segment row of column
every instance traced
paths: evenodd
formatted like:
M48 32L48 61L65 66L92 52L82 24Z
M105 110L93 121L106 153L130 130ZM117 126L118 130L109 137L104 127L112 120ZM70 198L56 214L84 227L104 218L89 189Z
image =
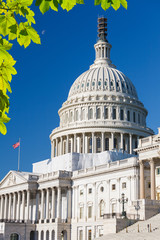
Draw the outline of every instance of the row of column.
M61 187L57 187L57 194L56 193L56 189L54 186L53 188L49 188L40 190L36 192L36 196L35 203L30 201L31 199L30 195L31 193L29 190L2 195L0 197L0 219L5 220L18 222L23 220L24 221L29 221L33 219L30 219L32 214L30 212L32 208L33 210L33 205L30 209L31 204L35 204L36 207L35 212L35 220L39 220L39 215L38 213L40 212L40 219L43 220L52 218L53 219L57 218L60 219L61 217L61 198L62 200L61 191ZM68 189L67 196L67 205L68 209L67 216L68 219L71 219L71 188L66 188ZM49 206L51 206L51 216L49 213ZM51 203L50 200L50 191L51 193ZM41 211L39 208L40 205L41 209ZM40 198L41 195L41 200ZM57 195L57 199L56 198Z
M62 137L62 136L52 140L51 145L51 158L71 152L85 153L89 153L89 147L90 147L91 147L91 151L92 153L96 153L97 152L97 148L96 143L97 138L100 138L100 144L101 144L100 148L100 152L106 151L105 146L105 140L106 138L111 139L110 143L111 143L108 150L111 150L115 148L115 139L119 140L121 142L116 145L119 145L119 148L124 149L125 149L124 143L124 139L126 139L126 134L124 133L119 133L120 137L117 137L117 134L113 133L110 134L112 135L108 138L108 134L107 136L104 131L99 135L94 132L90 133L86 133L70 135L66 135L66 138ZM133 148L137 148L137 145L133 147L133 135L131 134L127 134L127 136L128 144L127 142L128 153L132 154L133 152ZM139 138L139 136L134 136L135 140L138 144ZM91 146L89 146L89 139L91 138L92 145Z
M21 212L22 219L27 220L25 221L29 220L29 213L30 195L30 191L19 191L21 192L16 192L3 195L0 196L0 203L1 201L0 208L0 219L3 219L15 221L20 221L20 213L21 197L22 199L22 214ZM27 206L27 212L25 215L25 203ZM25 198L27 193L27 201Z
M148 161L150 166L150 176L151 192L151 200L156 200L156 189L155 172L155 163L154 159L148 159L146 160L142 160L138 163L140 163L140 199L145 199L145 184L144 167L144 163Z

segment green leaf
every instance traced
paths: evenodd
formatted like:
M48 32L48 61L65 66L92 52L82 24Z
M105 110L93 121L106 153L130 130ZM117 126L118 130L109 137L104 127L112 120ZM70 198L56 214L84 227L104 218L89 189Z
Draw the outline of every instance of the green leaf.
M76 0L63 0L63 1L61 5L62 8L67 10L68 11L72 9L76 4Z
M120 0L112 0L111 6L116 10L120 7Z
M102 9L106 10L112 5L105 0L101 0L101 5Z
M84 0L76 0L76 3L79 4L84 4Z
M52 10L57 11L58 11L58 4L57 0L53 0L50 2L50 6Z
M16 24L16 22L15 18L10 15L0 15L0 34L3 34L1 35L6 36L9 32L9 27Z
M41 3L39 8L42 13L43 14L49 10L50 6L50 2L43 0L42 3Z
M43 0L36 0L36 1L35 5L38 6L42 3Z
M122 6L126 9L127 9L127 5L128 5L126 0L120 0Z
M40 44L41 43L40 38L38 34L34 28L30 26L28 26L27 25L26 30L29 36L34 43Z
M7 132L7 129L5 125L1 120L0 123L0 131L4 136Z

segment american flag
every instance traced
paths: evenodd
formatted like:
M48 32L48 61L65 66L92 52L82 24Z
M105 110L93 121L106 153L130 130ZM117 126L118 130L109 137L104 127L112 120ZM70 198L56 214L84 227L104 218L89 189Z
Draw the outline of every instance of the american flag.
M18 143L13 144L13 147L14 149L20 146L20 142L16 142Z

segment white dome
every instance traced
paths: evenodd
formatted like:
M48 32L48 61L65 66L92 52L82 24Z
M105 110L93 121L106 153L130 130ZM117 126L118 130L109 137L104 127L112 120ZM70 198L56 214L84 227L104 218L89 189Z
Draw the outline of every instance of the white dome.
M101 92L106 95L120 94L127 95L136 99L138 99L136 90L134 86L128 77L126 77L123 73L116 69L112 67L111 67L107 64L101 64L103 65L98 64L94 64L90 69L79 76L75 81L71 87L70 92L69 90L68 100L73 97L81 95L91 94L91 93L95 92L98 94Z

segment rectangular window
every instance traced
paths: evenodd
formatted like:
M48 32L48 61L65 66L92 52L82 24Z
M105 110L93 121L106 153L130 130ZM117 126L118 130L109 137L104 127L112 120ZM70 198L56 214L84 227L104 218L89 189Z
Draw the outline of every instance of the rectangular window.
M89 188L88 191L89 194L93 193L92 192L92 188Z
M148 187L150 190L151 187L151 183L149 181L148 183Z
M157 175L160 175L160 168L157 168Z
M92 240L92 231L90 230L88 230L88 240Z
M116 190L116 184L112 184L112 190Z
M136 122L136 115L134 111L133 114L133 122Z
M84 218L83 217L83 207L80 207L80 219Z
M122 189L125 189L126 187L126 182L123 182L122 185Z
M105 138L105 151L109 151L109 138Z
M120 120L124 120L124 113L123 109L121 109L120 114Z
M83 240L83 230L80 230L79 233L79 240Z
M116 109L114 107L113 112L113 120L117 119L116 118Z
M80 190L80 195L83 195L83 189Z
M105 108L104 115L104 119L108 119L108 108Z
M92 218L92 206L89 206L88 209L88 218Z

